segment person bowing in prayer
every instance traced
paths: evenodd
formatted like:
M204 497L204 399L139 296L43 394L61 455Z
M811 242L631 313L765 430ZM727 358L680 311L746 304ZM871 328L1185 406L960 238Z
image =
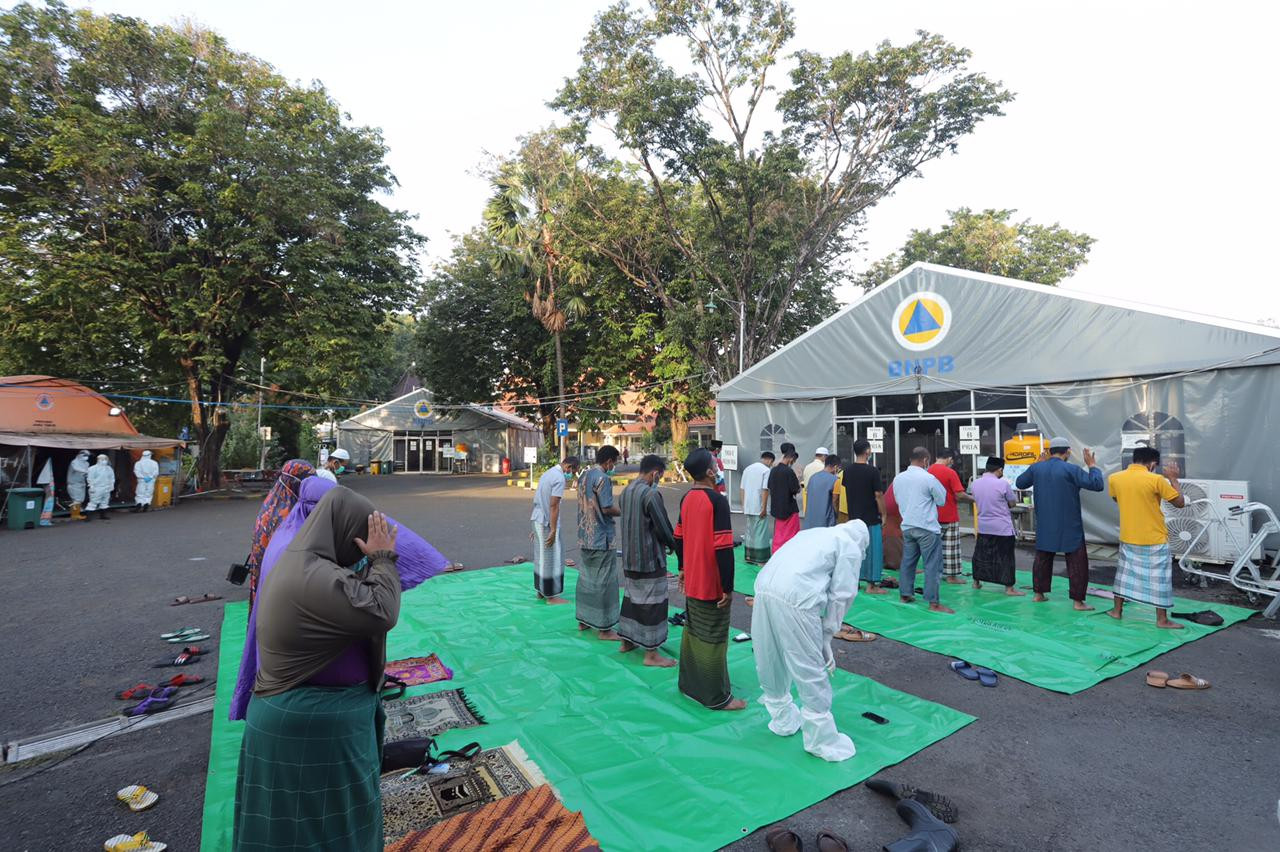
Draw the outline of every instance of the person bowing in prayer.
M733 698L727 665L727 650L734 576L733 534L728 500L715 490L717 470L715 459L709 451L698 449L685 458L684 466L694 485L681 501L679 520L674 534L682 589L685 595L687 621L682 640L679 663L679 688L682 693L715 710L742 710L747 706L744 700Z
M645 650L644 665L657 667L674 667L676 662L658 652L668 637L668 603L667 550L676 548L673 530L658 485L667 465L659 456L650 454L641 458L639 475L626 488L620 497L621 519L621 544L624 588L618 632L621 637L621 651L625 653L639 647Z

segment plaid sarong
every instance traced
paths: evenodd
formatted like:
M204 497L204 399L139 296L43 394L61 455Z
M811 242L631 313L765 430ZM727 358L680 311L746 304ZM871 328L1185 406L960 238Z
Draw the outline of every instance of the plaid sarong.
M961 572L961 552L959 522L940 523L942 546L943 565L942 576L959 576Z
M746 532L744 538L744 557L746 562L753 564L764 565L772 555L771 547L774 521L772 517L766 514L765 516L749 515L746 519Z
M562 594L564 583L564 567L561 538L558 533L554 545L548 549L545 543L547 537L550 533L550 528L533 520L532 525L534 544L534 586L539 596L543 598L557 597Z
M1127 544L1122 542L1120 546L1119 559L1113 590L1116 597L1147 604L1166 609L1173 606L1172 579L1172 565L1168 544L1144 545Z
M624 592L617 632L624 639L646 650L657 650L668 638L668 575L664 570L656 576L624 572L623 579Z
M620 576L615 550L611 548L600 550L581 548L580 553L582 562L579 570L575 593L576 617L580 624L600 630L611 630L618 624L620 613L620 600L619 596Z

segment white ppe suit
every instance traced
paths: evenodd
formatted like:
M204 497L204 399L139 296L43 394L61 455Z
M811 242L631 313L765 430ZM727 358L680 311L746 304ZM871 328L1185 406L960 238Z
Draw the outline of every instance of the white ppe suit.
M71 461L67 475L67 487L68 493L73 503L84 505L87 494L86 487L86 481L90 466L90 455L87 450L83 450Z
M152 502L156 481L159 474L159 467L149 450L144 450L140 459L134 464L133 471L136 482L135 493L135 504L141 506L149 506Z
M97 463L90 468L87 475L87 479L89 502L85 509L86 513L96 510L104 510L108 508L111 494L115 487L115 475L108 458L104 453L97 456Z
M776 551L757 577L751 627L757 670L763 693L761 701L770 713L769 729L780 736L789 736L802 729L805 751L832 762L848 759L857 752L851 739L837 730L831 710L832 690L829 678L836 665L830 643L857 593L860 568L869 537L866 525L858 519L835 527L803 530ZM803 708L797 708L791 696L791 683L795 684Z

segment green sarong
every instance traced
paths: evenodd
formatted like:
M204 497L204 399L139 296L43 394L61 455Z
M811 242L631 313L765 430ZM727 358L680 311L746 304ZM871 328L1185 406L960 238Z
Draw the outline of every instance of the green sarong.
M710 709L719 709L733 700L726 658L727 653L731 606L717 607L715 602L686 597L686 610L687 620L682 640L679 663L679 690Z
M774 520L770 515L761 516L751 515L746 518L746 532L744 536L744 551L745 561L751 564L764 565L771 557Z
M383 716L380 697L365 684L348 687L300 687L266 698L254 696L249 703L237 777L232 850L261 850L270 852L341 849L356 852L380 852L384 846L380 780Z

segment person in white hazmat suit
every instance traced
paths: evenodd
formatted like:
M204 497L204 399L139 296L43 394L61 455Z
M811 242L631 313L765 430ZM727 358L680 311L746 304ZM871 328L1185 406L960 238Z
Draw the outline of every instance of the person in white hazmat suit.
M81 450L70 464L67 474L67 490L73 504L73 514L78 514L80 509L85 503L87 495L86 488L87 475L90 468L90 453L86 450Z
M131 511L148 511L153 499L154 491L159 471L158 463L153 459L151 451L145 449L133 469L136 483L135 490L135 505Z
M763 693L761 700L771 716L769 729L780 736L789 736L802 729L805 750L825 760L835 762L855 756L856 748L850 737L838 731L831 711L832 689L829 678L836 667L831 642L857 593L860 567L870 537L864 521L854 520L838 526L803 530L774 553L757 577L751 627L757 670ZM802 707L798 709L791 696L791 685L795 683Z
M109 519L108 508L111 494L115 487L115 475L107 455L99 454L95 465L90 468L87 475L87 481L89 501L85 509L86 513L98 510L103 521Z

